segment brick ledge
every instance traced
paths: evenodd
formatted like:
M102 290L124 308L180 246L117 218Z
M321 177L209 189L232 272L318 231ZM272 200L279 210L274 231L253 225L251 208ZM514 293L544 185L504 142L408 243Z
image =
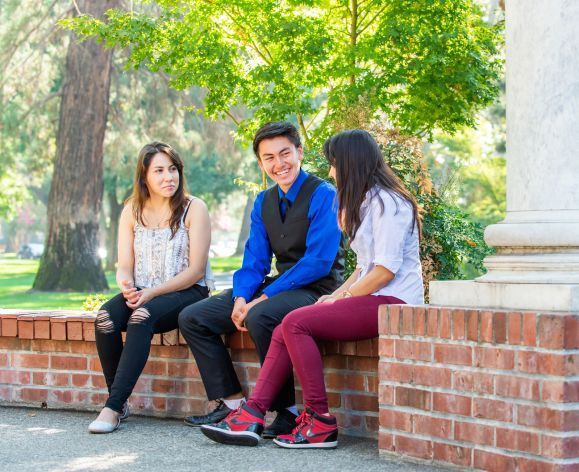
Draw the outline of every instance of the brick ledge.
M12 310L0 309L0 337L14 337L22 339L34 339L67 341L82 341L95 342L94 321L96 317L96 312L88 312L65 310ZM366 357L378 357L378 338L368 340L344 342L324 342L319 345L323 355L339 354ZM187 344L177 329L167 333L154 335L151 345L175 346ZM225 337L228 347L234 349L252 350L256 347L248 334L239 332Z

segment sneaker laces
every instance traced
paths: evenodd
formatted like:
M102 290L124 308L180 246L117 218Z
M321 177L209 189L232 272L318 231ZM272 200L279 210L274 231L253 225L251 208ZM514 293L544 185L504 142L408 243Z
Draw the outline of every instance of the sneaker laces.
M240 414L243 406L244 406L246 402L242 401L241 401L240 405L236 408L230 411L224 420L221 421L226 421ZM224 403L223 401L220 402Z
M312 421L313 417L308 413L306 409L304 409L302 413L297 417L296 422L296 426L292 431L292 435L296 435L305 427L312 423Z

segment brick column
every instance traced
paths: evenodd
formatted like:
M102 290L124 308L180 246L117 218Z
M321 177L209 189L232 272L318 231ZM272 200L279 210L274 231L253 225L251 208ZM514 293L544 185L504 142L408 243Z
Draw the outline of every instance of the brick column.
M579 314L516 312L416 306L383 306L380 311L379 370L380 452L422 460L492 471L579 471Z

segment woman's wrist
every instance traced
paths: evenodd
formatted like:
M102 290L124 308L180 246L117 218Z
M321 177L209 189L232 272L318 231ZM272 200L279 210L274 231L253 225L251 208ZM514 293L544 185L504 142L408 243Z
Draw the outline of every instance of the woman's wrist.
M341 289L332 293L330 296L337 299L340 299L353 297L353 294L348 290L350 289Z

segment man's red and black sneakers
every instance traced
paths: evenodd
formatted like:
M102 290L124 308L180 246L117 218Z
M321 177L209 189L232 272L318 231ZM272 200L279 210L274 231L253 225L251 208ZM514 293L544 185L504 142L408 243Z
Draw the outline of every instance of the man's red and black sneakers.
M200 427L203 434L214 441L224 444L247 446L256 446L261 438L261 434L264 428L264 420L263 415L249 408L246 404L242 404L239 408L231 412L225 419L218 423L211 425L204 425Z
M334 448L337 446L338 428L335 416L327 416L319 415L306 406L305 410L296 421L297 425L294 429L291 434L279 436L272 441L277 445L284 448Z

